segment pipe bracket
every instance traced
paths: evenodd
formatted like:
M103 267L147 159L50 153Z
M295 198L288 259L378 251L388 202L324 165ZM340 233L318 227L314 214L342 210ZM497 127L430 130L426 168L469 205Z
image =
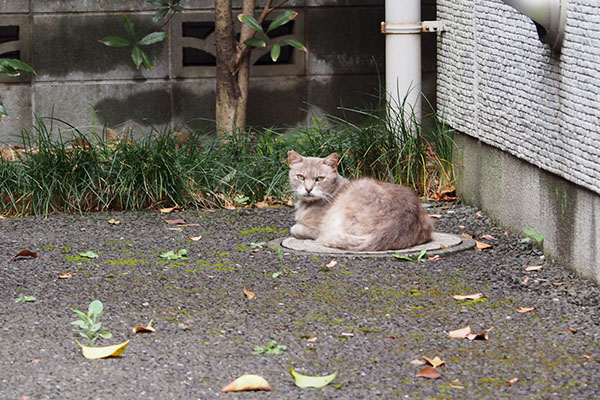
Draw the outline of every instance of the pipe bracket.
M400 23L396 22L386 22L384 20L381 24L381 34L410 34L421 33L440 32L445 31L445 25L443 21L433 21L411 22L408 23L404 22Z

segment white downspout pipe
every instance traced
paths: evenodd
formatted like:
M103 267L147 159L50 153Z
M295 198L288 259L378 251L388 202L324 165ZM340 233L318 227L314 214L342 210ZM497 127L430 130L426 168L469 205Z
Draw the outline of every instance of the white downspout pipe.
M405 101L404 113L408 118L411 114L411 107L418 122L421 118L421 0L385 0L385 22L381 29L386 35L386 53L385 58L386 88L388 103L393 112L400 112L400 108Z

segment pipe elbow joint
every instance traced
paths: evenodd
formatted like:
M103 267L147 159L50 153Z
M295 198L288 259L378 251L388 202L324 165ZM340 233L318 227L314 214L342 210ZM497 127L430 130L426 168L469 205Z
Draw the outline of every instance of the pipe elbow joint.
M506 4L514 8L531 19L535 24L540 42L547 44L556 52L560 52L564 37L564 29L565 29L568 0L501 0Z

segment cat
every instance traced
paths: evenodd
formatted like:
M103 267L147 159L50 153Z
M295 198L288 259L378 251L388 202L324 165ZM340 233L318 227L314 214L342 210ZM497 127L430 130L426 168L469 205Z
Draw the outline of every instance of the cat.
M434 229L433 222L412 189L400 185L378 181L370 178L349 180L337 173L338 159L337 153L333 153L324 158L305 157L292 150L288 154L290 184L296 198L295 223L289 232L298 239L313 239L327 247L353 251L372 251L397 250L428 242Z

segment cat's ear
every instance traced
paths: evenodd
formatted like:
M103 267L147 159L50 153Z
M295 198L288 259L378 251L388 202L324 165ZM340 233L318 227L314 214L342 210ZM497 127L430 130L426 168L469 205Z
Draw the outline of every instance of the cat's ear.
M303 157L298 153L292 150L291 149L288 153L288 161L289 165L293 165L293 164L301 162L303 159Z
M337 169L338 161L338 157L337 153L332 153L323 160L323 162L324 164L330 166L333 170Z

